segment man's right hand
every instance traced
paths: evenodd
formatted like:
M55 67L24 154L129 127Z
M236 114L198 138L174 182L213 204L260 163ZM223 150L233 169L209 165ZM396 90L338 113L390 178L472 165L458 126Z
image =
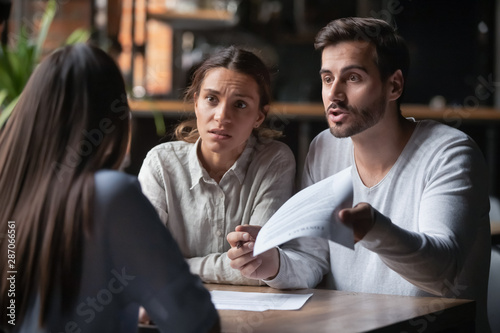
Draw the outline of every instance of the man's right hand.
M235 228L235 231L228 234L227 239L232 248L227 253L228 258L231 260L231 267L240 271L242 275L248 278L255 279L271 280L278 274L280 263L279 252L277 248L274 248L263 253L255 257L253 255L254 244L261 227L252 225L240 225Z

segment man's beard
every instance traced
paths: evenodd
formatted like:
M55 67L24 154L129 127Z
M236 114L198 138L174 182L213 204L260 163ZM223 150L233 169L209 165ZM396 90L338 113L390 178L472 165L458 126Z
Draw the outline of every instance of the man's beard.
M350 123L346 124L339 122L330 127L330 131L336 138L346 138L360 133L376 125L383 116L385 111L386 101L384 97L380 97L374 104L374 106L360 109L340 103L334 103L327 109L334 108L338 108L349 111Z

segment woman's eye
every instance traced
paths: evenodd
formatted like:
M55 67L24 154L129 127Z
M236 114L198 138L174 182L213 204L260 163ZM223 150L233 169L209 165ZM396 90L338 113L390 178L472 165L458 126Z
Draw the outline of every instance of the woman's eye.
M242 101L239 101L235 103L235 106L238 108L243 109L247 107L247 104L246 103Z
M323 77L323 82L326 84L330 84L332 82L332 78L330 76L327 76Z
M209 95L205 98L208 102L213 103L215 103L217 101L215 96Z

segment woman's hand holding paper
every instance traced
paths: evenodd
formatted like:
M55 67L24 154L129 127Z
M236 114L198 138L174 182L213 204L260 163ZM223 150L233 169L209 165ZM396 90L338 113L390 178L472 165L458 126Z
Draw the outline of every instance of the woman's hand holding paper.
M269 280L274 278L277 274L279 270L279 252L276 247L257 256L253 256L253 250L256 238L261 228L260 226L246 225L240 225L242 226L237 226L235 231L228 234L227 239L231 246L231 248L227 253L228 258L231 260L231 267L240 271L242 275L248 278Z

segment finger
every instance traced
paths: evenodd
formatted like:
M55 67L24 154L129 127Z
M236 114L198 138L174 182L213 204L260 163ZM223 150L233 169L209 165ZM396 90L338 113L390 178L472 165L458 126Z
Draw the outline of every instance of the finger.
M247 265L253 261L257 259L257 257L254 257L252 253L251 252L243 255L239 256L234 259L230 261L230 266L234 269L240 270Z
M356 219L362 219L371 218L372 214L371 206L366 203L359 203L352 208L342 209L339 213L339 217L341 221L345 224L350 225L355 222Z
M352 208L346 208L348 209L343 209L339 211L338 216L341 222L348 226L351 226L352 222L352 218L353 214L352 212Z
M251 237L249 233L245 232L240 232L236 231L228 234L226 237L227 240L231 246L232 247L236 247L239 241L243 243L251 240Z
M230 260L234 260L238 258L247 254L253 254L254 242L245 242L247 243L243 243L241 247L233 247L229 250L227 252L227 256Z
M365 203L361 203L350 209L345 209L339 212L339 217L342 223L353 229L354 233L354 238L356 242L362 240L366 234L370 231L374 224L374 210L371 205Z
M245 232L249 234L251 238L251 239L255 240L261 228L261 226L253 225L240 225L235 228L235 230L238 232Z
M251 261L245 265L240 268L240 271L242 275L249 278L253 278L257 276L258 270L261 266L262 265L262 261L259 257L255 257L254 260Z
M241 231L248 227L249 226L251 225L247 224L244 224L242 225L238 225L235 227L235 231Z

